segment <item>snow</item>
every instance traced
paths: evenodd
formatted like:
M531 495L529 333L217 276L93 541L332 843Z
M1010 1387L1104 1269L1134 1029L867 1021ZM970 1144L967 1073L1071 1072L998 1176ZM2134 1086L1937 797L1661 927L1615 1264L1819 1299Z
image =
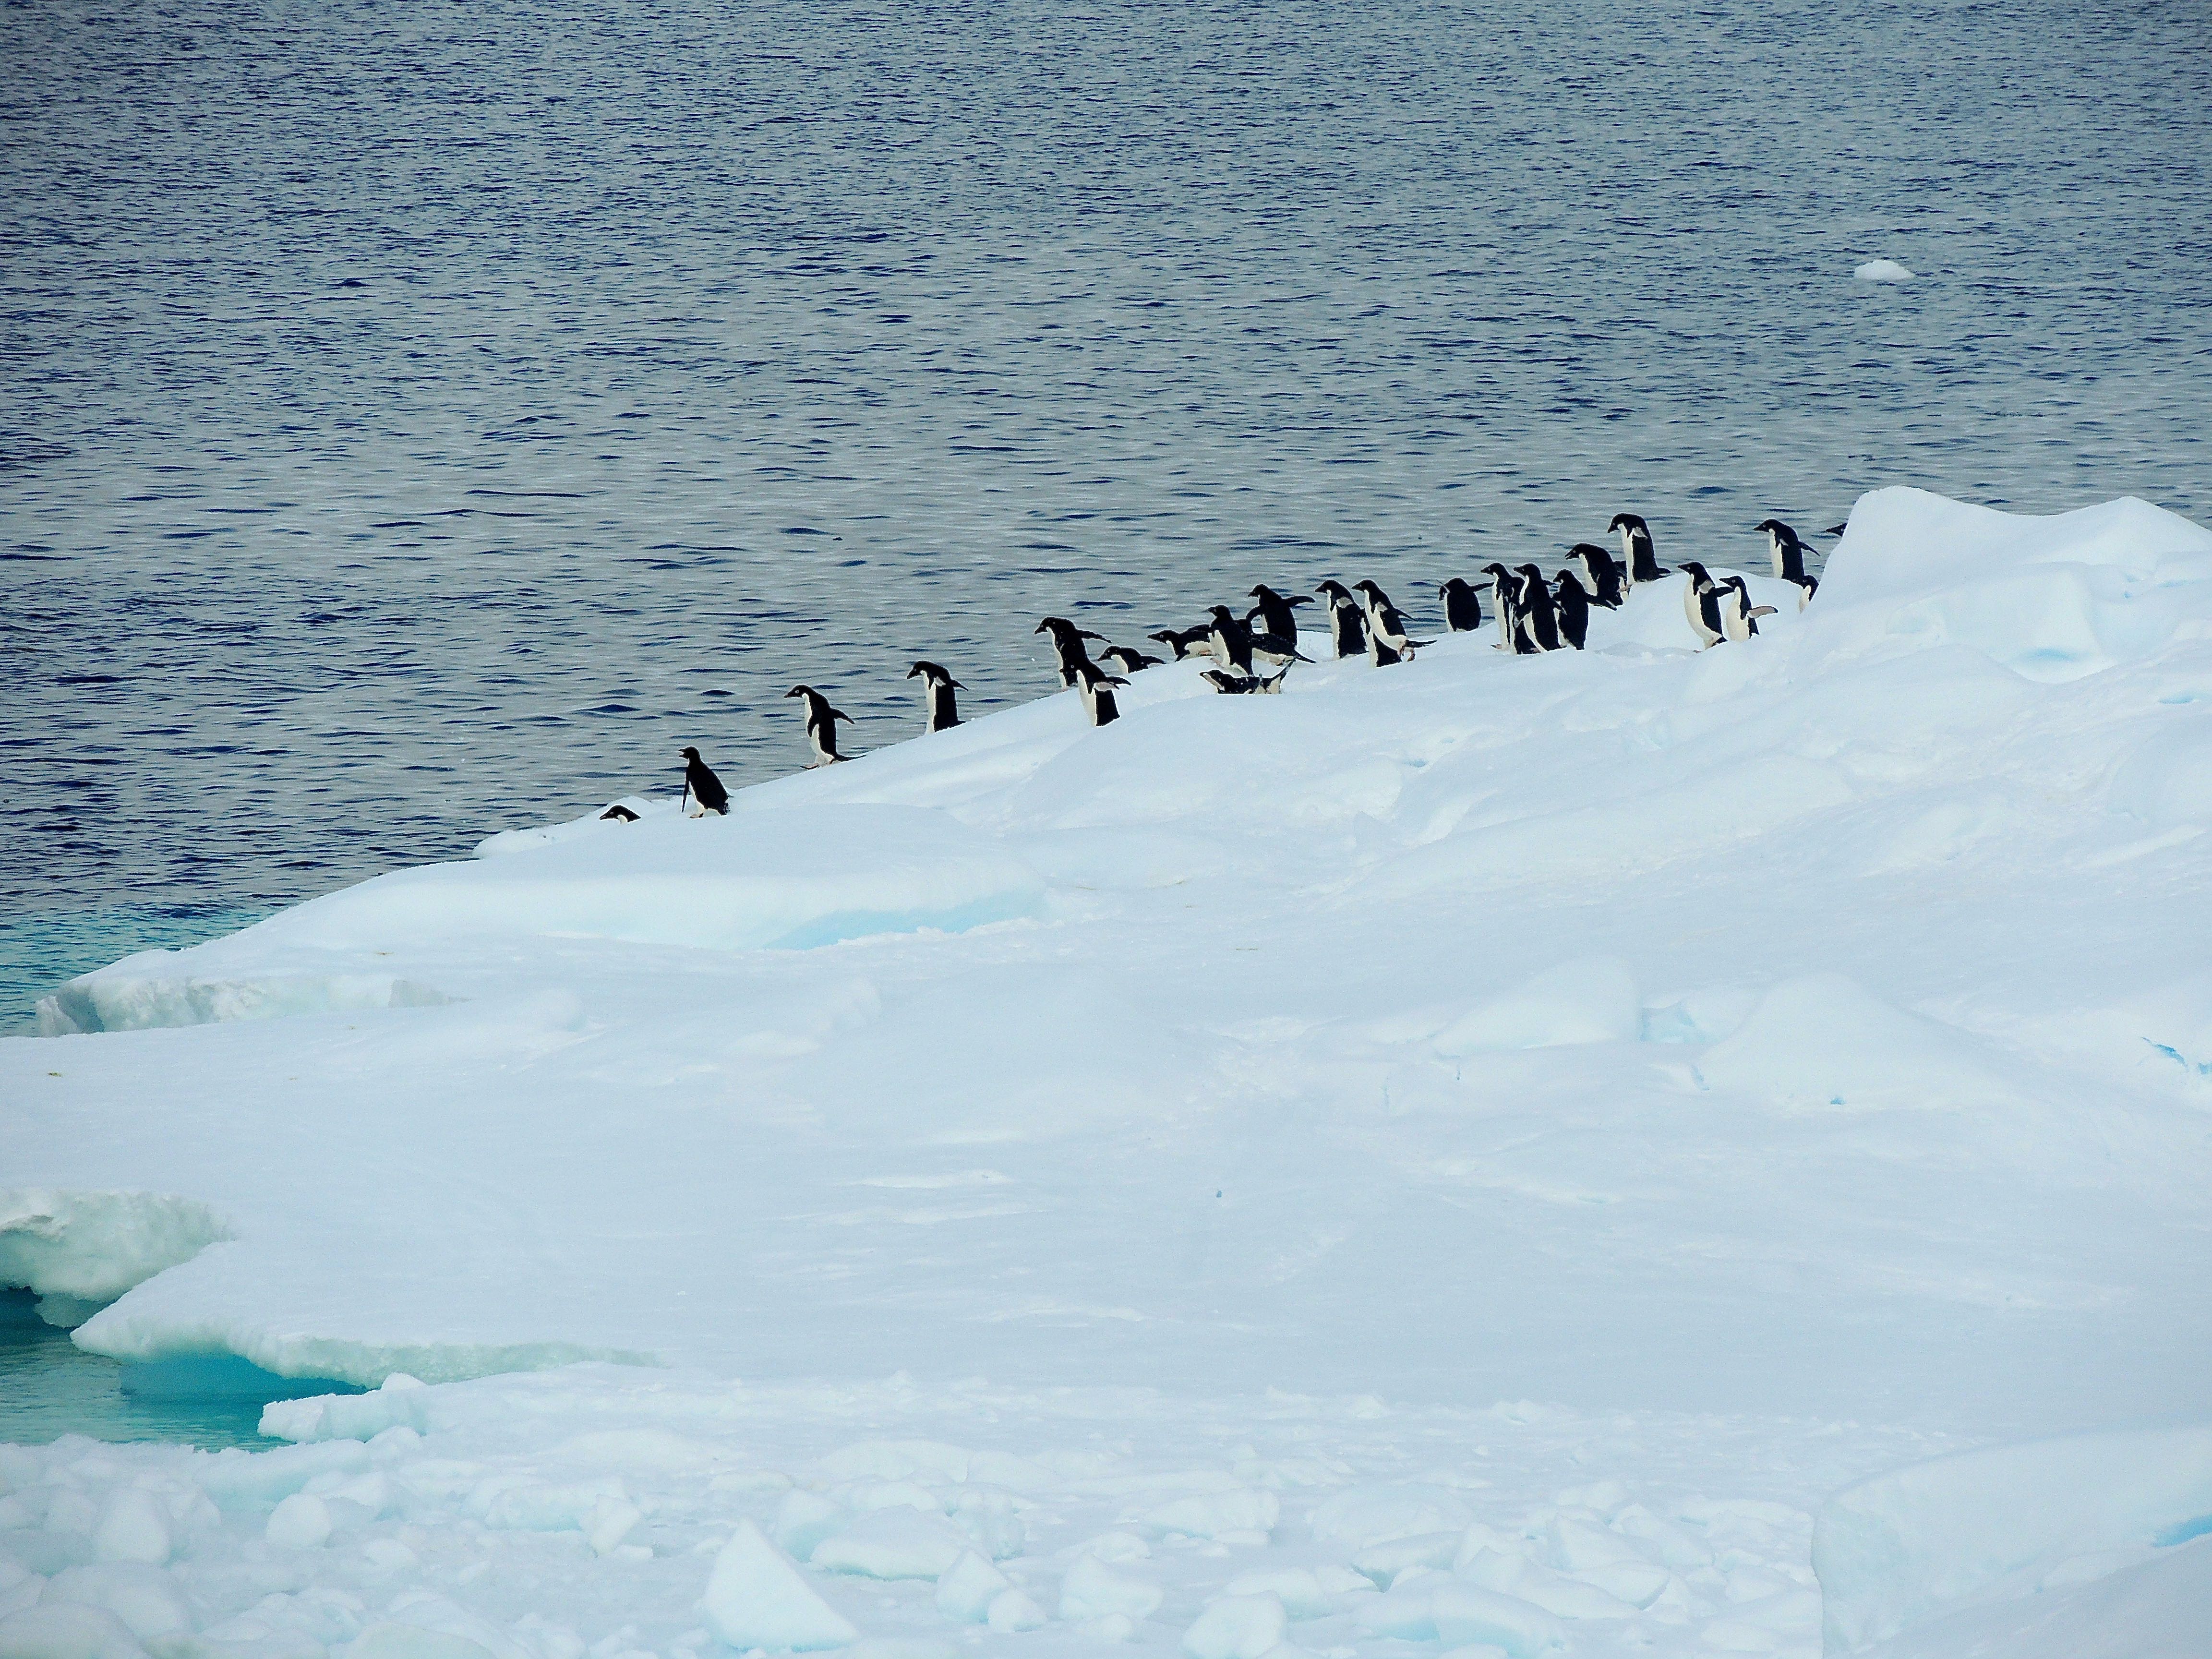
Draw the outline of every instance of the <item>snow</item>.
M1219 699L1183 664L1137 674L1106 729L1060 696L735 796L728 818L684 819L668 800L491 836L474 860L389 874L192 951L144 953L58 990L42 1038L0 1042L0 1281L35 1291L82 1344L187 1389L326 1377L372 1390L271 1402L265 1454L145 1447L0 1448L0 1651L100 1652L173 1607L221 1659L710 1659L731 1648L931 1659L1016 1643L1069 1659L1108 1644L1198 1659L1724 1652L2033 1653L2170 1629L2204 1583L2193 1465L2143 1425L2197 1421L2211 1326L2197 1246L2212 1216L2212 988L2201 947L2212 837L2212 534L2136 501L2033 520L1892 489L1859 501L1811 606L1754 568L1760 637L1695 652L1674 576L1594 620L1590 652L1509 659L1484 634L1444 637L1406 665L1300 665L1280 698Z

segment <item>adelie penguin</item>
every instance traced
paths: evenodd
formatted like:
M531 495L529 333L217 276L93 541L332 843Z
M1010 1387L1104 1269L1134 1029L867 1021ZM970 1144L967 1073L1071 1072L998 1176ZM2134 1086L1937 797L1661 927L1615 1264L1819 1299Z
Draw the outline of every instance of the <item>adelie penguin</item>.
M1578 651L1586 648L1591 599L1573 570L1563 568L1557 576L1556 620L1559 635L1567 645Z
M1149 634L1145 637L1164 645L1171 651L1174 660L1180 661L1189 656L1212 656L1212 624L1206 623L1183 629L1165 629Z
M1285 597L1265 584L1256 584L1249 593L1259 601L1246 616L1248 625L1256 617L1265 624L1258 632L1279 636L1296 645L1299 631L1293 607L1311 603L1308 596Z
M1817 578L1806 574L1795 579L1793 584L1799 591L1798 609L1802 613L1817 592L1820 585Z
M696 747L687 746L680 751L686 763L684 793L679 804L688 817L699 817L708 812L727 815L729 794L714 771L703 762Z
M810 765L817 767L838 762L845 758L838 751L835 721L842 720L853 724L853 717L832 708L824 696L810 686L796 685L785 694L787 698L803 697L805 701L805 732L815 757Z
M618 802L610 805L599 816L600 821L611 821L627 823L638 822L641 815L627 806ZM687 784L686 794L690 793Z
M1086 659L1077 665L1075 672L1076 684L1091 725L1100 727L1118 719L1118 708L1111 688L1127 684L1126 680L1107 674L1103 669Z
M933 733L951 729L961 724L957 709L956 690L967 689L943 667L927 660L915 661L905 678L923 678L927 732Z
M1645 519L1633 514L1616 513L1607 529L1621 536L1626 570L1624 586L1631 588L1638 583L1654 582L1672 573L1668 568L1657 565L1651 533Z
M1164 659L1140 653L1130 647L1115 646L1099 653L1099 661L1124 677L1152 666L1159 665Z
M1429 642L1412 640L1405 618L1376 583L1368 579L1353 585L1353 590L1364 599L1370 659L1376 666L1413 659L1417 647Z
M1438 597L1444 605L1448 630L1455 633L1477 631L1483 621L1479 594L1463 578L1453 577L1439 586Z
M1500 635L1496 648L1517 654L1520 649L1517 615L1519 581L1503 563L1494 562L1483 567L1484 573L1492 577L1492 608Z
M1557 613L1551 592L1539 568L1532 563L1517 568L1520 581L1519 605L1521 631L1530 653L1556 650L1561 647Z
M1572 545L1568 555L1580 564L1582 583L1589 592L1592 603L1607 609L1618 609L1624 597L1620 567L1607 550L1594 544L1583 543Z
M1741 641L1758 635L1757 617L1776 614L1775 607L1752 605L1744 577L1737 574L1719 586L1716 592L1723 634L1729 641Z
M1082 641L1085 640L1103 640L1103 635L1079 629L1071 622L1064 618L1048 617L1040 622L1033 633L1049 633L1052 636L1060 684L1064 690L1076 684L1077 665L1088 660L1087 652Z
M1684 592L1685 614L1702 650L1721 641L1723 637L1718 599L1718 585L1703 565L1694 562L1687 562L1680 568L1688 578Z
M1210 684L1217 693L1224 695L1279 694L1289 671L1287 665L1273 676L1263 678L1247 678L1227 673L1217 669L1203 671L1201 678Z
M1366 654L1368 648L1364 611L1358 600L1340 582L1331 578L1318 584L1316 590L1327 602L1334 655L1340 659Z
M1798 583L1806 578L1804 562L1805 555L1814 550L1806 544L1791 526L1771 516L1753 527L1767 535L1773 575L1779 579Z

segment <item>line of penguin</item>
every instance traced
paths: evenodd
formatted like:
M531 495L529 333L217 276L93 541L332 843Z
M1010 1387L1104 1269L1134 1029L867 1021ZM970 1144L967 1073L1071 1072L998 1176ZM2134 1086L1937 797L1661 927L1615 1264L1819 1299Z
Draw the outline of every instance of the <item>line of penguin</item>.
M1120 717L1114 691L1135 673L1171 659L1209 659L1202 678L1220 695L1279 694L1292 665L1314 661L1301 653L1296 607L1316 602L1306 594L1285 595L1262 583L1249 590L1255 604L1240 617L1230 605L1213 605L1205 622L1146 635L1172 655L1167 659L1125 646L1106 645L1093 659L1087 643L1105 638L1057 616L1042 619L1033 632L1049 635L1060 686L1077 690L1091 725L1103 727ZM1482 591L1486 588L1499 649L1518 655L1585 647L1592 609L1618 609L1633 588L1675 574L1658 562L1648 521L1622 512L1607 526L1622 542L1620 556L1590 541L1573 544L1566 556L1573 562L1548 582L1537 564L1483 566L1480 586L1454 576L1437 589L1449 632L1475 632L1486 626ZM1407 661L1432 641L1415 640L1405 616L1372 580L1351 585L1328 579L1314 590L1326 609L1332 651L1338 659L1364 655L1378 668ZM1685 614L1701 649L1757 635L1759 618L1774 614L1774 607L1753 604L1742 575L1717 577L1699 562L1683 560ZM1770 517L1753 528L1765 535L1774 576L1798 587L1801 611L1820 586L1805 564L1815 550L1786 523ZM814 687L799 684L784 696L803 701L804 731L815 768L841 761L836 723L854 720ZM921 680L927 732L958 726L957 693L967 688L937 662L916 660L905 678ZM686 747L684 809L693 817L728 812L728 791L694 747ZM601 816L633 821L637 814L617 804Z

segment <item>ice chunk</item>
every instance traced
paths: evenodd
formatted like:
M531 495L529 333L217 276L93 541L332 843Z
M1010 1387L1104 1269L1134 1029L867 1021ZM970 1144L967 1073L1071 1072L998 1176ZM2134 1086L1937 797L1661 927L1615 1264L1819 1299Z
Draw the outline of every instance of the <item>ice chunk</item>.
M1293 1620L1321 1617L1333 1610L1333 1597L1316 1572L1302 1566L1254 1570L1236 1575L1225 1587L1225 1593L1232 1596L1271 1594L1276 1596Z
M2012 1092L1978 1042L1959 1030L1896 1009L1842 974L1820 974L1784 982L1770 991L1739 1031L1708 1050L1698 1068L1707 1085L1808 1105L1941 1107L2002 1100Z
M276 1018L330 1012L445 1006L452 1000L432 987L387 974L271 974L228 979L151 976L163 963L137 957L69 981L38 1001L37 1018L40 1036L58 1036ZM155 952L144 956L166 959L177 953Z
M1407 1570L1417 1567L1433 1570L1449 1568L1459 1553L1463 1534L1456 1530L1421 1534L1392 1540L1370 1547L1353 1555L1352 1565L1358 1571L1385 1589Z
M469 1636L405 1622L384 1621L367 1628L347 1650L346 1659L500 1659L489 1648Z
M742 1522L716 1559L700 1609L714 1635L734 1648L784 1651L810 1651L848 1646L858 1639L858 1632L810 1587L793 1565L750 1520Z
M1062 1578L1059 1616L1071 1622L1094 1622L1118 1613L1135 1621L1148 1618L1159 1606L1164 1595L1161 1586L1146 1577L1111 1566L1095 1556L1085 1555L1074 1561Z
M281 1548L302 1549L319 1547L328 1541L333 1529L333 1518L326 1504L320 1498L296 1492L283 1499L270 1516L264 1531L269 1542Z
M1872 283L1900 283L1914 279L1916 273L1899 263L1887 258L1878 258L1858 264L1853 271L1856 280Z
M939 1580L934 1599L938 1607L946 1617L963 1623L986 1622L993 1601L1012 1586L1004 1573L981 1555L971 1550L963 1552Z
M1451 1647L1471 1644L1486 1644L1502 1650L1512 1659L1530 1659L1565 1644L1565 1631L1558 1619L1542 1607L1513 1595L1460 1583L1448 1583L1437 1589L1433 1599L1434 1626L1437 1638Z
M995 1634L1010 1634L1041 1628L1048 1621L1043 1609L1023 1590L1009 1588L992 1601L986 1617L987 1626Z
M92 1537L95 1554L102 1561L144 1563L157 1566L168 1561L173 1547L169 1513L151 1492L128 1487L118 1490L109 1500Z
M1283 1603L1271 1593L1221 1596L1210 1603L1185 1632L1181 1650L1192 1659L1260 1659L1283 1639L1288 1621Z
M9 1659L146 1659L146 1651L121 1620L103 1609L72 1602L46 1601L0 1619L0 1654Z
M1309 1523L1316 1540L1357 1551L1389 1540L1446 1531L1463 1531L1474 1519L1465 1501L1443 1488L1411 1485L1354 1486L1328 1499L1313 1510Z
M0 1285L22 1285L43 1296L59 1295L102 1304L112 1301L152 1276L191 1259L210 1244L232 1237L229 1229L209 1206L188 1198L150 1193L14 1188L0 1190Z
M1169 1502L1152 1510L1146 1517L1146 1524L1161 1531L1212 1539L1231 1533L1269 1533L1279 1519L1279 1499L1273 1491L1241 1487L1232 1490L1195 1494Z
M191 1611L174 1578L148 1562L112 1560L63 1571L53 1577L46 1586L44 1600L97 1607L114 1615L139 1642L149 1644L192 1634ZM0 1655L9 1650L0 1645Z
M1826 1638L1836 1653L1849 1652L1980 1598L2033 1592L2043 1572L2059 1562L2125 1545L2149 1546L2202 1518L2212 1521L2212 1425L2179 1429L2093 1434L1978 1450L1905 1468L1849 1487L1822 1505L1814 1527L1813 1564L1822 1587Z
M819 1493L796 1487L783 1498L769 1530L776 1545L797 1559L807 1559L822 1541L850 1523L852 1515L844 1506Z
M878 1510L859 1516L849 1527L823 1540L808 1559L817 1567L884 1579L938 1578L948 1571L968 1547L968 1538L940 1514L927 1514L902 1505Z
M1437 1049L1447 1055L1461 1055L1485 1049L1532 1048L1591 1042L1636 1041L1641 1035L1643 1018L1639 988L1632 973L1620 959L1607 957L1567 963L1538 975L1514 991L1486 1002L1443 1030L1435 1040Z

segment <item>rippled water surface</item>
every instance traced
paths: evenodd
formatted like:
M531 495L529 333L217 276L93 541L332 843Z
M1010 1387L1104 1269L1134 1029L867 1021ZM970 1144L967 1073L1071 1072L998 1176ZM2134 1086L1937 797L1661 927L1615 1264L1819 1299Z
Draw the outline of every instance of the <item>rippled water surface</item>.
M1669 552L1750 556L1763 515L1826 526L1866 487L1903 481L2039 512L2130 492L2212 519L2204 435L2212 342L2212 27L2198 4L1370 4L974 6L183 3L124 9L49 0L0 10L0 647L2 1004L137 945L183 941L392 866L461 854L478 835L677 780L675 749L696 741L734 782L803 759L788 684L829 688L871 746L915 729L906 663L924 653L954 666L978 708L1051 689L1033 619L1054 610L1129 639L1252 584L1374 575L1426 617L1437 580L1497 556L1539 559L1638 509ZM1852 279L1876 256L1920 273L1893 287Z

